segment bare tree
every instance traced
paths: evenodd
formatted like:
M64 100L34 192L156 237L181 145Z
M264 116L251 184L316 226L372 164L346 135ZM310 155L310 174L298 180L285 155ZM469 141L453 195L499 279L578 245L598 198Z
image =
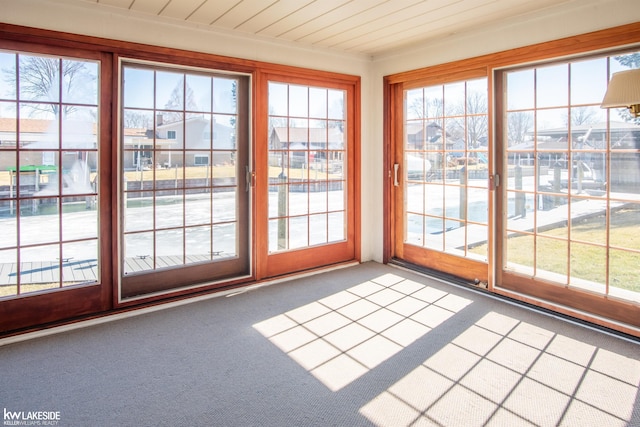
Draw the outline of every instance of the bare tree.
M487 137L488 128L487 103L487 94L480 92L470 92L465 96L467 102L463 101L458 105L450 106L450 111L454 117L446 119L445 125L448 138L452 140L464 140L466 144L466 149L474 149L479 147L482 139ZM436 110L441 107L441 102L440 105L434 105Z
M467 95L467 108L466 112L467 116L467 142L468 148L478 148L482 139L487 137L488 133L488 121L487 94L479 92L472 92Z
M427 118L438 119L443 116L443 103L442 99L426 99L426 102L424 97L418 97L420 98L415 98L407 105L407 109L412 112L414 117L421 118Z
M163 108L176 111L166 112L163 113L163 119L164 123L170 123L184 120L182 110L190 111L197 111L198 108L193 89L188 84L184 82L184 75L176 84L167 102Z
M125 111L123 119L124 123L124 128L133 129L150 129L152 126L152 121L151 116L140 112L132 111Z
M524 112L513 112L508 114L508 124L507 128L508 144L510 146L524 142L527 133L533 129L533 116L531 112Z
M442 99L434 98L435 99L427 100L426 105L426 117L436 119L443 117L444 111L444 107Z
M96 83L97 77L87 66L85 62L55 58L21 55L20 59L17 77L15 70L6 70L6 82L15 90L19 78L20 96L23 100L42 101L38 103L27 103L23 105L31 110L31 114L35 115L39 112L51 112L57 117L61 114L65 117L77 110L78 106L69 104L60 104L58 101L67 99L73 99L75 103L81 103L84 99L84 94L93 94L95 90L88 90L87 87Z
M409 105L407 105L407 109L411 112L412 112L414 117L421 118L425 118L426 116L424 105L424 100L423 96L418 98L413 98Z
M571 125L576 126L588 124L592 124L597 121L598 117L598 111L593 107L572 107L571 110ZM564 124L567 125L567 123Z

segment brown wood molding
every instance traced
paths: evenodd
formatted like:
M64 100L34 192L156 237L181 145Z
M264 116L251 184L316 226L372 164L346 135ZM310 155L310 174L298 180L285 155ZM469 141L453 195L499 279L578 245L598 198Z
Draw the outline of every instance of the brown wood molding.
M393 186L392 178L393 162L392 149L395 140L391 137L393 124L396 123L392 106L396 99L393 95L393 87L385 76L383 83L383 187L383 263L388 263L394 255L393 248L393 243L395 240L394 227L390 226L396 221L392 211L394 204L392 200L393 193L392 184Z
M534 61L538 62L562 56L563 57L611 48L613 46L640 44L640 22L616 27L531 45L432 66L386 76L390 84L399 83L405 83L411 86L420 86L426 78L432 84L442 84L442 78L451 81L452 75L456 79L466 79L483 69L501 68Z
M314 247L307 249L294 250L276 254L269 255L269 261L264 276L269 278L281 276L296 272L308 270L330 265L351 261L355 261L354 254L354 244L347 242L331 244L321 247Z
M2 301L0 305L0 335L6 332L54 322L64 318L70 318L104 311L105 307L103 295L101 295L100 284L90 285L71 286L65 289L56 289L48 292L26 295Z
M403 259L411 263L467 280L471 283L476 279L483 281L487 281L487 264L479 261L461 258L457 261L455 256L446 253L435 251L430 251L421 247L409 245L405 245Z
M604 319L608 319L620 322L639 329L634 334L640 337L640 305L572 287L565 286L543 281L539 279L535 280L514 274L503 274L503 282L497 292L505 294L505 291L518 294L522 300L528 302L525 296L529 296L541 302L541 306L555 306L559 308L564 307L564 312L576 317L620 330L620 327L612 326L612 322L603 323Z

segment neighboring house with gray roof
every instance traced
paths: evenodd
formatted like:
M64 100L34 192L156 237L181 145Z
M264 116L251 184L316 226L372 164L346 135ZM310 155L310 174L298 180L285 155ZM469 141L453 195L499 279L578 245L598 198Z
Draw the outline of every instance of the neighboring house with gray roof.
M317 162L325 160L331 161L335 160L340 162L343 158L344 142L344 133L338 128L275 127L270 131L269 146L272 152L272 164L282 158L273 152L282 150L281 155L288 153L289 162L289 166L295 168L306 167L312 162Z

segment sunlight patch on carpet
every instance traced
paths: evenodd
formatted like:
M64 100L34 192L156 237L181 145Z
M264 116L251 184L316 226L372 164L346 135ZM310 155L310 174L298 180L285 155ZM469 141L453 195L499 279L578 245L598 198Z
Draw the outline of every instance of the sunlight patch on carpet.
M389 359L470 304L471 300L455 295L391 274L386 274L258 323L252 326L332 391L338 391Z
M495 312L489 312L408 374L362 407L360 413L377 426L459 425L470 426L499 425L593 425L626 426L632 418L640 380L640 361L622 356Z

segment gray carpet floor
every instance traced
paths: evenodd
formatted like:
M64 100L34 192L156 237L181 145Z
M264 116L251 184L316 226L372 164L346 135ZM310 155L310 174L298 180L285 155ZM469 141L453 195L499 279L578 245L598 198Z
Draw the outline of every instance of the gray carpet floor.
M99 324L0 346L0 407L4 409L4 426L11 416L28 417L33 411L58 412L58 426L573 426L640 426L640 344L397 268L374 263L364 264L203 300Z

